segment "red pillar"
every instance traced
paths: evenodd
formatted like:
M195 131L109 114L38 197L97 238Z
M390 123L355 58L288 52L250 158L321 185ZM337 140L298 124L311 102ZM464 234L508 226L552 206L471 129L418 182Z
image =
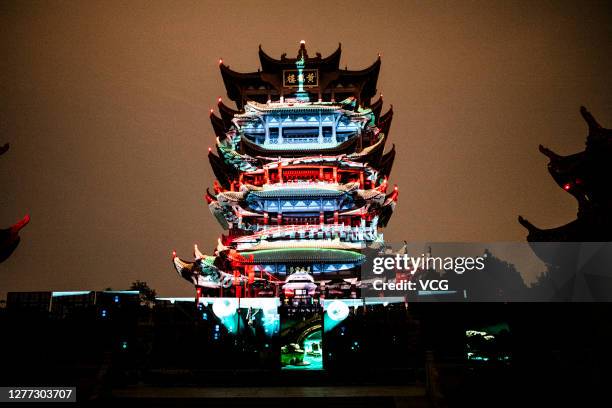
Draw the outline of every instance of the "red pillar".
M203 290L199 287L196 288L196 293L195 298L196 308L199 304L199 300L201 296L201 291Z

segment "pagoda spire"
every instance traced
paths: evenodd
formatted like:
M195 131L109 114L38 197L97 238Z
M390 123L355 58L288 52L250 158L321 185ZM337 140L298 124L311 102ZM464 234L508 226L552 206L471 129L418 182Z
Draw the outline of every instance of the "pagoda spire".
M306 48L306 44L305 40L301 40L300 43L299 50L298 48L297 60L301 60L306 61L308 58L308 54Z

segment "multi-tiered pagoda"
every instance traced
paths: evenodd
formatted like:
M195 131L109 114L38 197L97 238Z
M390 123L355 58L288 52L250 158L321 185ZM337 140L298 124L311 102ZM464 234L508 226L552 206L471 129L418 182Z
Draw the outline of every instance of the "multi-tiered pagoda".
M392 108L382 115L382 95L374 101L380 64L380 57L368 68L361 70L339 69L341 47L324 59L319 53L310 58L302 41L296 58L272 58L259 48L261 70L249 73L234 72L220 60L219 65L228 96L236 105L235 109L218 100L219 116L211 109L210 117L216 137L216 148L209 148L208 157L217 180L212 191L207 190L205 198L212 213L227 233L221 236L212 255L205 255L195 246L195 261L186 261L173 255L174 265L181 276L196 286L198 296L274 296L282 293L288 296L307 297L319 294L321 282L344 280L353 282L359 278L359 267L364 261L363 249L383 242L379 228L387 225L398 196L397 188L389 188L388 180L395 154L393 147L384 153L393 114Z

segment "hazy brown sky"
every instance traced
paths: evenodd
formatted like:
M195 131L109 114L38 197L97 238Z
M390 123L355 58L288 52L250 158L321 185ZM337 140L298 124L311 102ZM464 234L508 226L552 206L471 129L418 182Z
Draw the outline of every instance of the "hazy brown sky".
M311 55L317 50L326 56L342 42L342 64L356 70L372 63L380 51L384 62L378 84L386 103L394 104L395 116L390 136L399 151L391 178L400 186L400 203L385 235L387 240L486 241L523 241L526 234L515 218L520 213L542 228L560 225L574 218L577 204L552 181L537 146L540 142L565 155L583 149L586 128L577 110L584 103L605 126L612 127L612 11L611 2L400 2L348 1L270 2L261 0L252 2L49 2L3 1L0 6L1 58L0 142L9 141L12 149L0 159L0 225L8 226L28 211L33 217L14 256L0 266L0 291L123 288L136 279L147 280L164 295L192 295L192 287L177 277L169 261L172 248L189 257L194 241L203 249L212 249L221 231L201 197L214 180L205 154L214 139L207 112L224 90L217 63L221 56L234 70L249 71L258 69L257 47L260 43L270 55L295 54L303 38Z

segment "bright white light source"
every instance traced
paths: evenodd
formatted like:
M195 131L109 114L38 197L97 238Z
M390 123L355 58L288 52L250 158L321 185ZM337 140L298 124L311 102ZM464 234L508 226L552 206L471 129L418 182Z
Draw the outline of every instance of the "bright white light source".
M236 302L232 302L232 300L228 299L216 299L213 304L212 308L215 315L219 318L223 318L228 317L236 313L237 307Z
M327 307L327 311L329 318L335 321L342 321L348 316L349 312L349 307L344 303L338 300L333 300Z

